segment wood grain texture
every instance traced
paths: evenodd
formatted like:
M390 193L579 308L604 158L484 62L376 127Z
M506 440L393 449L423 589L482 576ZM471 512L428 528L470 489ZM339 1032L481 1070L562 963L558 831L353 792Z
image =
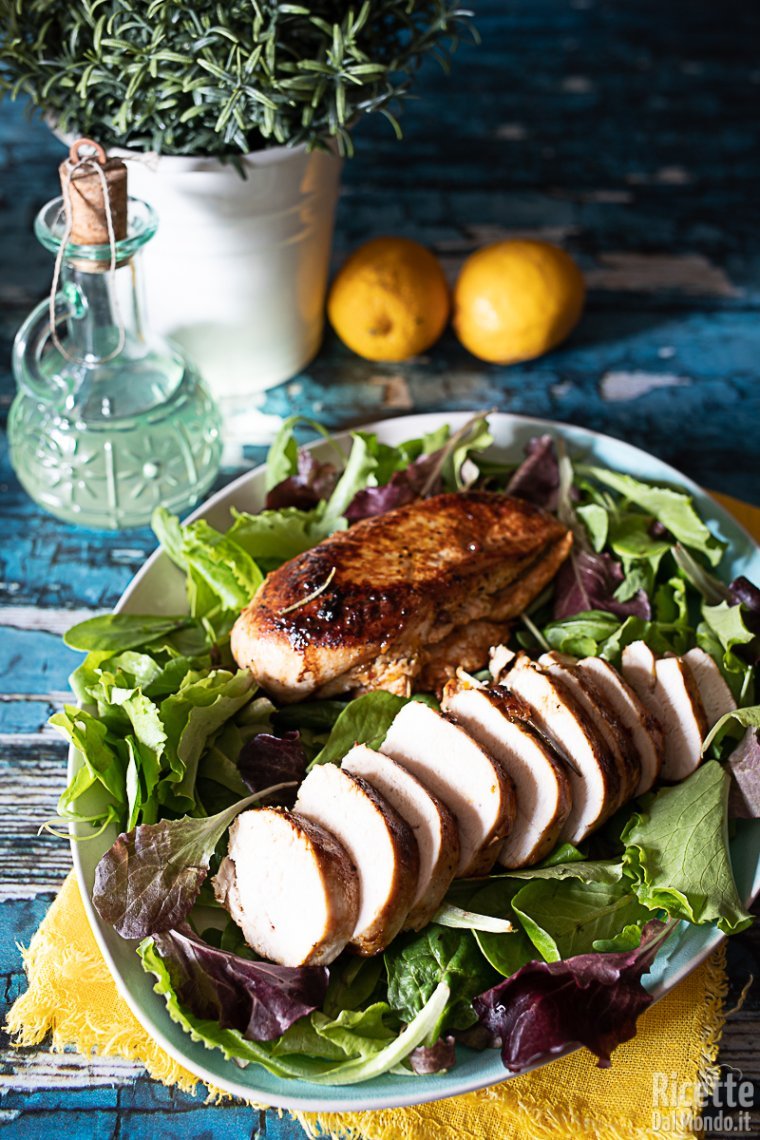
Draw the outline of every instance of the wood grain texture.
M741 0L643 0L621 5L589 0L478 0L475 6L482 45L461 45L450 81L433 64L423 67L416 100L404 114L405 142L398 145L384 122L366 122L357 133L357 158L347 164L336 232L335 264L358 242L383 232L412 236L435 248L452 278L463 258L480 244L507 236L532 235L560 242L580 261L589 282L588 313L568 343L540 361L508 368L483 365L465 352L449 332L425 357L400 365L375 365L352 356L328 331L322 351L305 373L235 408L236 431L219 484L260 460L275 417L300 412L341 427L386 414L491 407L582 424L643 446L710 488L760 505L757 441L760 430L760 230L757 204L760 7ZM48 716L66 700L68 674L78 658L60 644L60 631L77 619L111 607L156 541L147 529L105 535L62 525L30 503L12 476L4 438L0 450L0 972L6 1005L23 985L17 942L27 943L70 863L65 844L37 830L54 812L64 775L65 745L44 727ZM6 1043L0 1052L0 1124L19 1139L66 1131L77 1137L297 1137L302 1130L289 1119L229 1104L214 1107L154 1084L133 1066L51 1054L43 1047L16 1054ZM6 416L13 390L7 363L14 330L50 285L52 263L31 233L34 214L57 190L56 166L64 150L39 122L28 124L20 107L0 107L0 415ZM760 985L727 1024L719 1057L760 1084ZM733 1004L750 976L760 976L760 933L755 929L730 940L728 960Z

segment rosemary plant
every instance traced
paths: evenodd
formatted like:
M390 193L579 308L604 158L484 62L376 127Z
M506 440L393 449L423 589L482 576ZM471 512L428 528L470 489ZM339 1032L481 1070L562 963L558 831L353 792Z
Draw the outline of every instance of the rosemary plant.
M407 95L414 72L429 53L445 65L471 15L448 0L366 0L353 4L332 0L300 4L261 0L0 0L0 90L14 97L24 93L62 132L91 135L106 144L173 154L232 155L278 144L319 146L334 138L343 154L352 154L351 129L365 113L382 113L401 136L394 111Z

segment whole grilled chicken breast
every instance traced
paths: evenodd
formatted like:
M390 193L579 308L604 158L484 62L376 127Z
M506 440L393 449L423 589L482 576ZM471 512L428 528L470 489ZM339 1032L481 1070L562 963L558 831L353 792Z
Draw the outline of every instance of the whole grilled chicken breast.
M429 672L439 642L443 651L450 635L480 621L503 622L518 615L549 582L570 551L572 534L552 516L524 501L496 492L462 492L438 495L362 521L284 564L270 575L232 629L231 648L239 667L248 668L267 691L285 703L310 697L383 689L408 696L423 669ZM483 643L483 664L488 653Z

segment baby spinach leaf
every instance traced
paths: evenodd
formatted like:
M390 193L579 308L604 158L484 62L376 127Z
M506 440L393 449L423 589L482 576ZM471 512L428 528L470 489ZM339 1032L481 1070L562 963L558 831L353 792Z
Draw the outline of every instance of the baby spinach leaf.
M753 921L741 904L732 871L728 846L727 809L729 774L716 760L705 763L679 785L659 790L644 811L634 813L621 834L625 846L624 865L639 901L650 909L663 909L670 915L697 924L714 922L727 935L745 928Z
M659 947L671 929L653 919L645 926L639 945L634 949L616 953L586 953L553 963L531 962L487 992L475 997L473 1004L480 1022L489 1033L493 1044L500 1045L503 1064L512 1073L522 1072L542 1059L558 1054L574 1043L584 1045L597 1055L600 1067L609 1067L611 1053L617 1045L635 1036L637 1018L654 1000L641 984L641 976L649 970Z
M74 626L64 634L64 642L69 648L89 652L120 652L148 644L156 639L193 624L193 619L185 615L164 616L158 615L140 615L116 613L100 615L86 620Z
M607 641L620 627L620 619L613 614L602 610L592 609L562 619L553 621L544 627L543 634L551 648L575 656L597 656L599 644Z
M310 767L320 764L340 762L355 743L363 743L378 750L383 742L393 720L402 707L407 703L407 699L384 691L376 691L360 696L347 704L339 715L324 746L314 759Z
M690 496L667 487L657 486L642 482L630 476L606 468L590 467L585 473L615 490L630 502L635 503L654 518L679 541L685 546L701 551L713 566L721 561L724 545L712 535L695 510Z
M388 984L388 1003L402 1021L410 1022L425 1006L440 983L445 982L450 988L450 997L431 1035L434 1041L444 1029L466 1029L478 1020L472 1006L472 998L495 980L493 970L483 957L471 932L431 924L419 934L397 938L384 953Z
M631 924L644 925L651 913L640 903L631 889L630 883L582 882L577 880L555 881L535 880L524 885L512 900L512 907L528 936L543 958L550 962L593 950L595 941L613 938L625 926Z

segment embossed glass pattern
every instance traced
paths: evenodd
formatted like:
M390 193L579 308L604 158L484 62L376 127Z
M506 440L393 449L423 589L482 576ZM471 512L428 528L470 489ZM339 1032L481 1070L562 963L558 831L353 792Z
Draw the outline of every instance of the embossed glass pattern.
M158 504L182 513L208 491L218 471L221 452L220 415L196 370L176 345L151 333L144 314L138 250L156 233L156 215L145 202L130 198L128 236L116 245L116 269L110 273L110 246L67 245L64 252L59 291L55 299L55 324L63 353L53 340L47 300L37 306L18 331L14 346L13 364L18 390L8 421L12 464L25 490L46 509L67 521L102 529L144 525ZM43 246L57 253L64 233L60 198L43 207L34 225Z

